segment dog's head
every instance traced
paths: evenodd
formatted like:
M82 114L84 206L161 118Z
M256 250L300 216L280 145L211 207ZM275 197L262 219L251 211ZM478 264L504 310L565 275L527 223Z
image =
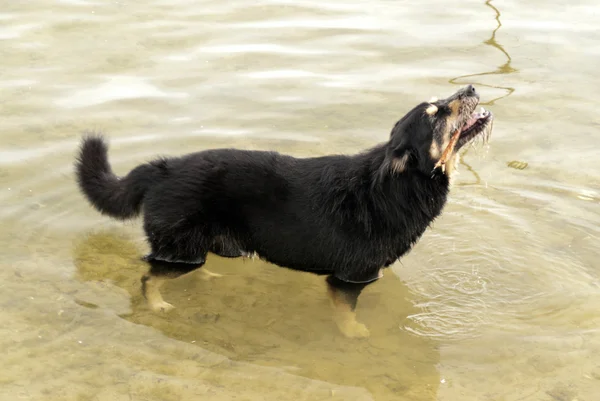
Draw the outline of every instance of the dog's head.
M476 112L479 101L479 96L474 87L469 85L445 99L433 99L428 102L424 102L416 106L397 122L392 131L386 155L386 165L395 174L401 174L410 169L417 169L426 174L431 174L439 165L443 155L445 167L441 170L449 176L455 168L458 152L462 147L481 135L486 140L490 136L493 117L492 113L482 108ZM456 142L450 140L454 135L458 135Z

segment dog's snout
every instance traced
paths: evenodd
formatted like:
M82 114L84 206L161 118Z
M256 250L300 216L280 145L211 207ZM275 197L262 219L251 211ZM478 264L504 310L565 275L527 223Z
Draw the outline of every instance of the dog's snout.
M474 86L470 84L465 88L465 94L468 96L473 96L477 95L477 93Z

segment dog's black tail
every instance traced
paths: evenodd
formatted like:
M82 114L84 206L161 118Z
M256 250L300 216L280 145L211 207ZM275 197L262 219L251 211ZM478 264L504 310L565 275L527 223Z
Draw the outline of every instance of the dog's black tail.
M161 179L164 173L156 162L141 165L135 168L125 177L118 177L113 173L108 160L108 145L100 135L89 134L84 136L79 155L75 163L77 179L80 189L93 206L103 214L120 219L133 218L139 214L144 196L149 187Z

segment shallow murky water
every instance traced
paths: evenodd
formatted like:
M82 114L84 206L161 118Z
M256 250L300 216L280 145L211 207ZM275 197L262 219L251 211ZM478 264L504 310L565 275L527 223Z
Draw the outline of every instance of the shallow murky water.
M598 165L600 62L599 4L591 0L568 6L560 2L468 1L451 3L435 0L407 3L379 1L183 1L111 2L76 0L3 2L0 8L0 235L2 247L0 262L0 400L377 400L506 401L510 400L591 401L600 398L600 169ZM209 259L208 267L226 277L207 282L194 275L165 284L164 296L178 308L167 317L150 313L140 296L139 279L146 266L138 259L146 250L139 221L118 224L100 216L79 195L73 181L72 162L82 129L102 130L111 138L111 161L119 174L157 154L176 154L218 146L278 150L300 156L356 152L386 138L394 121L418 101L449 94L465 83L474 83L497 118L490 148L468 150L446 211L409 255L360 297L358 315L372 330L366 341L344 340L333 327L322 278L277 268L260 261Z

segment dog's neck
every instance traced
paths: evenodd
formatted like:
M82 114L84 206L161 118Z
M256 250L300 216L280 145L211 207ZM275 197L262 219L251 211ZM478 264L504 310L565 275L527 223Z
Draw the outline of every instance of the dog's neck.
M400 173L389 170L381 171L385 161L385 143L366 151L355 156L357 163L351 163L352 171L344 170L339 172L339 190L324 200L335 212L342 224L352 221L361 225L366 233L385 235L402 231L412 238L420 236L431 222L441 213L446 201L449 188L448 176L442 172L425 172L412 168Z

